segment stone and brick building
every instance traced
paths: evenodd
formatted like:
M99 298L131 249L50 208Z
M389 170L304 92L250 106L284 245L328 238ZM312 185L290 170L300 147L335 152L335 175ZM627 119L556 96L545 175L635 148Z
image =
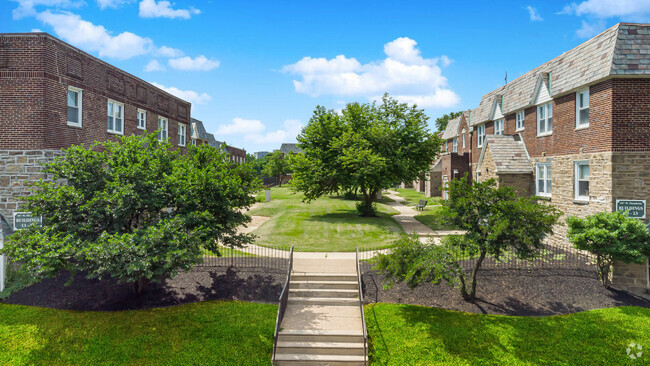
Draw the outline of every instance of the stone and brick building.
M74 47L46 33L27 33L23 34L0 34L0 218L1 224L0 238L11 231L13 212L20 209L20 198L29 194L29 181L45 178L40 167L61 153L61 149L76 145L89 145L95 141L116 140L119 136L159 132L159 138L168 138L174 147L185 151L189 142L191 104L155 86Z
M598 212L615 210L616 200L650 200L650 24L620 23L573 49L526 73L517 79L485 95L477 108L464 112L462 116L450 122L443 136L448 153L442 155L442 183L470 171L469 179L480 181L494 177L500 184L514 187L521 195L535 195L563 211L565 217L570 215L582 217ZM616 263L613 278L615 285L633 292L650 294L650 265ZM564 219L549 239L549 244L568 246Z

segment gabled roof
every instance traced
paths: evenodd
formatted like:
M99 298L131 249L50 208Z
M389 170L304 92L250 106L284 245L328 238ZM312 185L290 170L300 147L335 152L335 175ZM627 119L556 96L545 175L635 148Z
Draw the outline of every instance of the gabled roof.
M449 121L445 130L442 134L441 139L445 141L457 137L459 134L461 124L463 119L469 119L469 111L462 111L461 115Z
M191 118L191 122L195 124L196 132L197 136L192 136L194 137L203 140L208 140L207 132L206 131L202 121L199 120L194 118Z
M487 135L485 143L482 148L478 163L478 171L481 171L483 160L488 147L496 166L495 174L527 174L533 172L531 161L523 141L519 135L511 135L507 136L501 135Z
M280 148L280 152L284 154L290 153L291 152L296 153L300 153L304 152L299 148L298 149L297 143L283 143Z
M218 149L221 148L224 143L215 139L214 135L211 133L207 133L207 139L209 146L213 147Z
M438 158L430 167L430 171L437 172L441 172L442 159L440 158Z

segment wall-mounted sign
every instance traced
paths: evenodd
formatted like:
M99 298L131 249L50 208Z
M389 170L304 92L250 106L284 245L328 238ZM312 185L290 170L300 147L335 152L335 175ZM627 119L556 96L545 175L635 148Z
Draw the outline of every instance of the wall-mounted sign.
M641 219L646 219L646 200L635 200L617 199L616 202L616 211L628 211L629 218L630 217Z
M14 226L14 230L18 230L26 228L33 224L39 227L43 226L42 225L42 216L36 216L29 212L14 212L13 217Z

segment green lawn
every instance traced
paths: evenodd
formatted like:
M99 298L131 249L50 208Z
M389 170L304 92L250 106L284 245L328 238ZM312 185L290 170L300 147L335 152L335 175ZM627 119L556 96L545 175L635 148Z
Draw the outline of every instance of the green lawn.
M0 365L186 365L201 364L224 365L269 365L273 346L273 334L277 309L277 305L230 301L213 301L158 309L116 312L82 312L0 304Z
M474 314L410 305L378 304L366 306L366 318L370 340L371 364L382 365L549 365L636 365L647 364L650 359L650 309L635 307L625 307L597 310L560 316L538 317L517 317ZM632 342L642 344L644 353L642 360L629 360L625 349Z
M442 207L441 205L442 197L427 197L422 193L410 188L398 188L396 190L399 196L406 200L405 205L414 206L419 203L419 200L424 199L429 202L422 212L422 214L415 216L415 219L434 230L451 230L456 229L452 226L442 224L442 218L440 214Z
M409 188L398 188L394 190L399 194L399 196L406 200L405 205L410 206L414 206L418 204L420 200L428 200L427 208L433 205L439 205L443 199L440 197L427 197L421 192L416 191L415 189Z
M271 202L261 204L251 211L251 215L267 216L271 218L252 233L258 236L256 244L270 247L289 246L293 245L295 251L354 251L357 246L367 249L390 247L403 231L399 224L390 216L399 213L385 204L377 203L379 217L370 218L357 216L355 207L356 201L344 200L338 197L322 197L308 204L301 202L303 195L291 193L287 187L277 188L273 187Z

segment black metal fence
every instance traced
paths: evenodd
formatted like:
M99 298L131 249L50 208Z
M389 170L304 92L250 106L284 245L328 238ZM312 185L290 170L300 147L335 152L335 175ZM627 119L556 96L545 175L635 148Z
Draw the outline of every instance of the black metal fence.
M202 256L202 262L196 265L198 267L229 267L240 268L286 270L289 263L290 253L290 247L269 248L254 245L250 245L242 248L237 248L221 247L218 253L205 251Z

